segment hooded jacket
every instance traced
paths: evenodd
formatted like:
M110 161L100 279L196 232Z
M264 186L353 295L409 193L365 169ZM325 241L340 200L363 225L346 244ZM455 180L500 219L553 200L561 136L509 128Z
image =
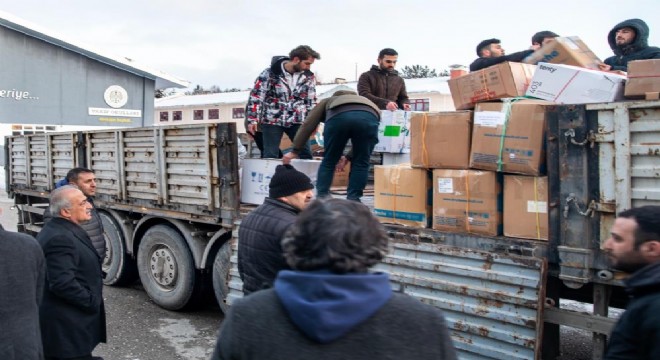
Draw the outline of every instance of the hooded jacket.
M631 359L643 360L660 359L660 262L656 262L636 271L626 282L626 291L630 297L630 301L626 310L619 320L611 333L607 351L604 357L605 360L616 360Z
M302 123L307 114L316 103L315 74L308 70L303 72L294 86L289 86L282 68L282 63L291 59L284 56L277 56L272 59L271 66L263 71L258 77L250 93L246 108L247 124L266 124L287 127Z
M507 55L496 57L480 57L475 60L470 64L469 69L471 72L476 71L498 64L508 61L513 62L521 62L535 51L531 50L525 50Z
M629 61L651 59L660 59L660 48L656 47L651 47L648 45L649 29L648 25L641 19L629 19L618 24L608 33L608 42L615 55L605 59L604 63L611 66L611 70L616 70L627 71L627 65ZM629 27L634 29L636 34L634 40L629 44L621 46L616 44L616 33L620 28Z
M406 90L404 79L400 77L396 70L389 71L382 69L377 65L373 65L370 70L362 74L359 79L357 86L358 94L367 98L377 105L379 109L385 110L387 105L391 101L396 102L399 108L403 110L403 105L409 103L409 99Z

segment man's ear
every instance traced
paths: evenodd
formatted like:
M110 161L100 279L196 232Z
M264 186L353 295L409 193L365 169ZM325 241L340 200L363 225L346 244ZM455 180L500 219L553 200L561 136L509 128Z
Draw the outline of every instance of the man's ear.
M71 209L63 208L61 209L60 210L60 217L67 219L70 218L71 213L70 210Z
M643 254L648 258L654 261L660 260L660 240L652 240L644 243L644 247Z
M481 57L489 57L491 54L490 50L486 49L483 49L481 52Z

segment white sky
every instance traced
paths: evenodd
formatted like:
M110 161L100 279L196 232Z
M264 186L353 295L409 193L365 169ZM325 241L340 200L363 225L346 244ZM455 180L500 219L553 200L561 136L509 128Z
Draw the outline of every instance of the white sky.
M311 68L325 82L341 77L351 81L374 63L381 48L390 47L399 51L399 67L416 64L425 65L440 71L455 63L467 65L476 58L475 47L479 41L493 37L499 38L508 53L527 49L531 44L531 36L539 30L550 30L564 36L577 35L602 59L612 55L606 37L609 30L620 21L631 18L642 18L651 27L649 45L660 46L660 0L601 0L495 1L460 0L451 2L436 0L364 1L356 0L261 0L257 1L195 0L178 1L126 0L101 1L89 0L0 0L0 9L63 36L67 39L90 45L107 53L130 58L148 66L203 86L217 85L221 88L248 88L274 55L285 55L299 44L308 44L322 55Z

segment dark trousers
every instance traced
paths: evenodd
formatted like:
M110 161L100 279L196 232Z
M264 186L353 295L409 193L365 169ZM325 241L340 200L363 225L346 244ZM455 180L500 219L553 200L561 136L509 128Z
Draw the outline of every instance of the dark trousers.
M300 124L293 125L289 128L275 125L261 124L261 131L263 139L263 145L262 158L281 158L282 154L279 148L282 136L285 134L293 141L297 132L300 127ZM312 157L309 141L307 141L305 146L299 154L299 158L304 159L311 159Z
M262 158L264 158L263 153L264 155L263 148L264 150L263 141L263 135L261 131L256 131L254 135L250 134L250 135L254 140L256 145L259 150L261 159ZM283 155L281 151L279 149L278 158L281 158Z
M373 150L378 141L378 131L379 121L375 115L366 111L346 111L326 120L324 130L324 157L319 168L317 176L317 197L327 196L333 179L336 165L340 158L349 139L352 144L352 156L347 193L347 199L359 201L368 180L368 172L370 164L370 158Z

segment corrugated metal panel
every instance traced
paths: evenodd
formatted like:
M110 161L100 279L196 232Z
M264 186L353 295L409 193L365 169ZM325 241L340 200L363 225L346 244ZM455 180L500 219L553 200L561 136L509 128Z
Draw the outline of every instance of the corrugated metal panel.
M122 199L120 189L121 180L120 175L121 174L117 157L118 151L118 131L95 131L86 133L87 167L95 172L96 180L96 198L102 200L111 201L117 199Z
M9 184L16 188L24 189L28 187L28 153L27 149L28 143L28 137L12 137L8 139L9 175Z
M376 269L390 274L394 289L417 298L444 311L456 347L462 359L537 359L537 345L540 341L541 311L545 295L544 281L547 266L545 260L527 257L484 252L441 245L391 243L390 255Z

